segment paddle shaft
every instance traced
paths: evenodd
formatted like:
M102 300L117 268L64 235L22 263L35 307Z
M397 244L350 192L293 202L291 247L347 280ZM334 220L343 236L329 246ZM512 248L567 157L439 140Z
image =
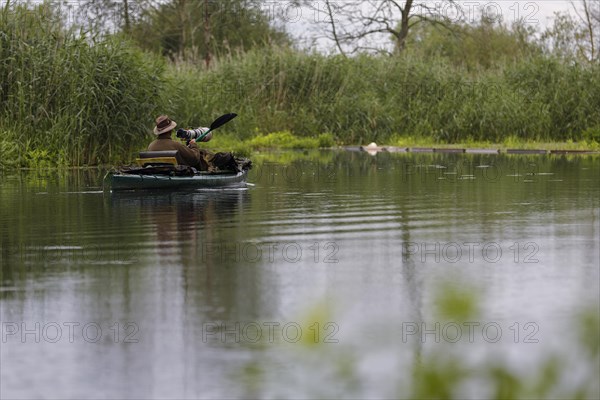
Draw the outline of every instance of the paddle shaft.
M199 142L213 130L211 129L210 129L204 133L199 137L194 141Z
M204 133L194 141L198 142L200 141L205 137L212 131L218 128L226 123L230 121L238 115L234 113L229 113L221 116L211 123L209 130Z

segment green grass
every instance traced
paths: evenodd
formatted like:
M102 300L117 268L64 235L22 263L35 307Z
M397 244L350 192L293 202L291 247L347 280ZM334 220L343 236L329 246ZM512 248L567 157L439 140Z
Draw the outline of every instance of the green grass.
M240 140L231 135L221 135L215 134L213 139L209 142L202 144L203 147L209 148L215 150L222 150L233 151L239 154L247 155L252 151L266 150L301 149L306 149L329 148L334 147L336 144L331 134L321 134L316 137L299 137L292 134L288 131L283 132L275 132L267 134L259 134L244 140Z
M261 134L242 140L231 134L215 134L213 139L209 142L201 144L203 147L219 151L232 150L246 155L253 151L266 150L303 149L333 148L344 144L334 141L332 134L321 134L316 137L298 137L287 131ZM449 144L440 142L431 137L400 136L377 144L380 146L415 147L458 148L472 149L476 148L505 150L510 149L533 149L556 150L583 150L600 151L600 143L593 140L589 141L583 140L576 142L570 140L563 142L526 141L512 136L499 143L471 140L463 142ZM361 145L366 145L369 143L357 143Z
M462 142L447 144L449 143L441 143L433 138L427 137L401 136L384 143L378 144L384 146L413 147L459 148L472 149L497 149L501 150L512 149L532 149L555 150L581 150L600 151L600 143L594 140L587 140L583 139L577 142L570 140L562 142L523 140L514 136L510 136L500 142L473 140L469 140Z

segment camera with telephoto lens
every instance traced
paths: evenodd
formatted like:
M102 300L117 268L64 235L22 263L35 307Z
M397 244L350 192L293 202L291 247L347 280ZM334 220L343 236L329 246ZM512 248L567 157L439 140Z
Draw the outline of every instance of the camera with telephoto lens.
M203 133L201 129L195 129L191 130L181 129L181 128L177 130L176 135L179 138L188 141L188 142L192 140L192 139L196 139L200 137L204 132Z

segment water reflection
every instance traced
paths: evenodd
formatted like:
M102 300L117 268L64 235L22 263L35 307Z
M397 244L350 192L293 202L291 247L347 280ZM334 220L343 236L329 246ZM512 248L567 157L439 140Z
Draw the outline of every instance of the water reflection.
M184 310L188 317L196 319L198 315L211 321L241 316L248 317L262 313L257 302L261 270L243 261L242 244L247 242L243 221L245 215L251 208L251 192L247 189L238 189L207 190L179 193L113 193L111 199L113 209L120 214L135 211L138 215L137 225L143 228L149 235L144 246L152 245L145 254L145 263L156 263L161 269L174 268L180 271L180 288ZM201 326L201 319L195 323Z
M504 329L503 347L521 366L542 355L558 341L575 353L575 341L564 341L565 328L580 305L598 303L600 161L598 157L546 157L437 154L376 154L333 152L285 152L258 159L247 190L204 190L185 192L100 192L101 172L20 173L0 180L0 238L2 261L0 268L0 316L6 336L0 347L2 362L2 397L194 397L308 397L369 396L398 397L397 377L434 346L416 334L402 342L402 322L433 327L437 288L447 280L465 290L480 289L481 323L493 321ZM539 347L514 345L509 327L533 321L539 325ZM317 321L323 340L327 322L337 325L336 344L306 342ZM488 342L467 343L465 354L484 358L494 349ZM286 323L297 323L303 330L304 340L289 341L280 332ZM254 322L264 330L260 341L247 340L240 330ZM87 341L82 328L91 322L103 329L99 341ZM55 324L63 328L63 339L53 342L47 340ZM40 323L39 344L33 334L22 337L22 322L30 330ZM278 323L277 340L269 341L266 323ZM69 322L77 322L73 344L66 335ZM494 249L503 250L497 261Z

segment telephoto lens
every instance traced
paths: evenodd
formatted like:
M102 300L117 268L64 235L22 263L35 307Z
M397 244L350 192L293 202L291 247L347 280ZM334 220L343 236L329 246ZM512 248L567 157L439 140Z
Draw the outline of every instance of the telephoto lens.
M177 130L176 135L178 138L189 141L190 140L192 139L191 135L192 131L189 131L181 128Z
M182 129L178 129L176 135L179 138L189 141L193 139L197 139L204 134L207 130L208 132L209 128L198 128L196 129L192 129L188 130ZM206 138L202 141L207 141Z

